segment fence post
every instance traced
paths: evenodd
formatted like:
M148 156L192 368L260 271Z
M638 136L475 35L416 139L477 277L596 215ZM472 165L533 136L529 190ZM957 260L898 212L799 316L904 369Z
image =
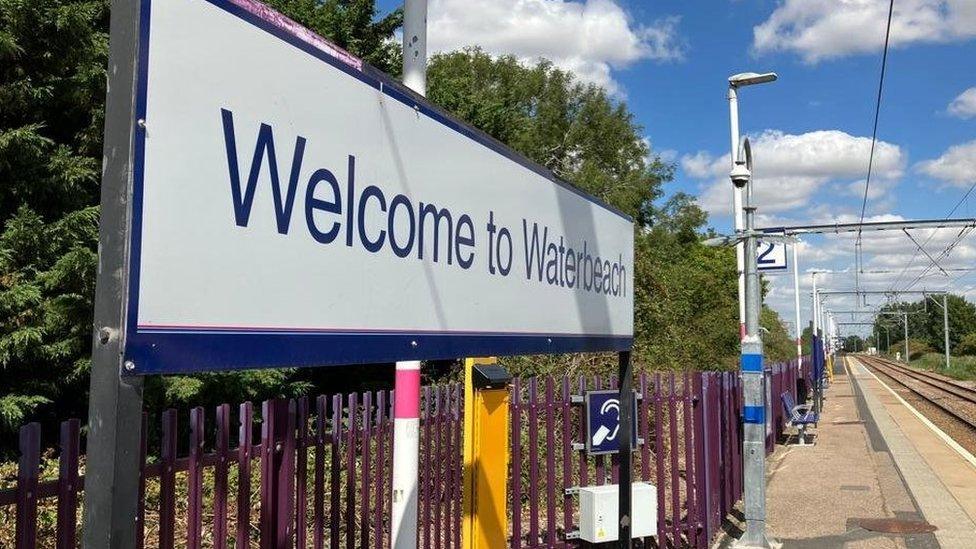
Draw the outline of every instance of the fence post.
M699 518L703 523L706 540L711 538L711 502L712 492L711 487L714 481L711 477L711 462L719 458L715 448L713 448L708 426L708 409L710 404L708 398L710 377L708 373L700 373L696 385L697 401L698 401L695 414L696 432L700 438L698 445L700 449L700 465L697 470L700 477L699 484L702 488L699 499Z
M355 508L356 498L356 451L359 427L358 410L358 393L352 393L347 396L347 418L348 426L345 450L345 471L346 475L345 492L346 520L345 524L346 534L346 549L354 549L356 538L356 512Z
M16 549L32 549L36 547L37 509L37 491L39 474L40 452L40 424L35 422L24 426L20 429L19 436L20 457L18 469L16 515Z
M213 528L214 546L219 547L227 544L227 498L229 454L230 406L226 404L222 404L216 407L216 421L215 444L216 463L214 469L214 509Z
M709 469L710 488L709 486L710 520L709 539L716 532L720 525L722 517L731 507L731 501L728 509L724 509L721 505L720 486L719 481L722 477L721 465L720 460L716 459L711 462ZM718 450L721 446L721 433L723 429L721 419L722 408L717 405L708 405L708 427L711 448ZM709 386L709 402L720 402L718 378L721 374L711 373L712 381ZM735 374L726 371L724 381L729 382ZM726 464L723 471L728 475L730 470ZM734 437L729 436L728 441L733 443Z
M707 546L709 539L704 525L707 518L707 472L706 459L711 456L705 453L706 443L704 420L704 406L705 398L704 381L706 374L696 371L694 378L693 423L694 422L696 491L696 538L702 541L701 545Z
M64 549L74 548L76 544L76 524L78 496L79 434L79 420L72 419L61 423L58 493L57 504L57 549Z
M251 453L253 449L253 406L251 402L245 402L239 406L238 463L238 482L237 513L236 547L249 547L250 519Z
M175 467L177 447L177 435L178 419L176 410L170 409L163 412L162 421L162 432L160 464L161 464L160 475L159 544L162 549L173 549L176 518L175 520Z
M683 418L682 425L684 433L685 457L686 507L687 511L686 518L687 536L688 544L693 547L697 544L697 506L696 502L698 487L695 471L694 440L693 432L692 397L692 378L690 372L685 372L683 382L682 400L683 404Z
M136 536L136 542L135 549L143 549L145 542L145 510L146 482L147 476L146 472L148 449L148 440L149 432L148 428L149 416L147 412L143 411L141 418L141 425L139 467L138 506Z
M295 402L287 399L276 399L264 403L263 410L262 441L262 493L264 497L261 508L261 547L269 549L290 546L293 522L295 439Z
M297 469L295 477L296 488L295 503L295 519L294 526L296 547L304 548L308 546L306 525L307 519L307 492L309 439L308 432L309 410L309 401L307 396L303 396L297 402L296 428L297 432L296 445L296 465Z
M200 406L190 409L190 419L189 452L187 469L188 483L187 539L187 549L197 549L201 546L202 504L203 500L202 471L202 459L204 436L204 411Z
M663 406L661 386L661 373L656 371L654 379L655 439L654 451L655 455L655 480L657 484L657 502L658 506L657 529L657 547L665 547L667 538L665 524L666 515L665 490L666 482L664 471L663 416Z

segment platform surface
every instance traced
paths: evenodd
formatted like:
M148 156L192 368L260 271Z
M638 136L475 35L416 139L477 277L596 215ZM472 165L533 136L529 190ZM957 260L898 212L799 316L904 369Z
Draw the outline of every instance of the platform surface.
M844 372L835 373L833 385L827 391L816 445L807 447L779 447L768 463L767 508L768 532L786 548L842 547L857 548L893 548L976 547L976 529L972 514L976 512L976 468L921 421L855 359L850 359ZM858 519L894 519L898 521L925 522L936 527L933 533L881 533L864 528Z

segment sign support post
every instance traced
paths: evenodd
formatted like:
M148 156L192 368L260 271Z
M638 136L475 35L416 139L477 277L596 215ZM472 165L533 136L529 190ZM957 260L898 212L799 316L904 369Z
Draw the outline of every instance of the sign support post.
M126 312L128 307L130 206L135 134L143 129L137 127L136 89L139 42L140 1L136 0L112 0L111 5L111 33L104 138L104 161L101 188L98 271L94 311L94 338L90 379L89 424L84 514L83 543L84 547L105 547L120 548L136 546L142 402L143 378L124 375L133 365L124 361L123 352L126 333Z
M633 449L632 428L634 399L632 384L633 373L630 350L618 352L619 401L620 403L619 462L618 509L619 514L618 537L618 547L630 549L632 540L632 469Z

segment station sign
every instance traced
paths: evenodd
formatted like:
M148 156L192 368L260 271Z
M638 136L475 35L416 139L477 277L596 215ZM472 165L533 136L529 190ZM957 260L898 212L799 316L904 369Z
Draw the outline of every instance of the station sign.
M616 390L588 391L584 396L587 430L585 446L588 454L594 455L618 453L620 448L619 436L620 426L620 392ZM635 393L632 403L632 447L636 449L638 440L637 421L638 399Z
M133 168L125 357L135 375L269 367L298 367L496 355L628 350L633 340L633 224L631 218L585 194L477 130L449 116L397 82L258 3L248 0L142 0Z
M784 242L779 242L763 241L761 240L757 242L757 266L760 271L784 271L788 269L787 252L787 244Z

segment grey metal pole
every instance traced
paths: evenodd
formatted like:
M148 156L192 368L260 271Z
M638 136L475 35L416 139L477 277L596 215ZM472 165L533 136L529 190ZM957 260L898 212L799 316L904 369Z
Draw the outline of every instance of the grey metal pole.
M766 535L765 482L765 438L766 430L763 349L759 323L761 300L759 275L757 265L757 239L753 233L755 208L748 203L745 208L746 219L745 262L746 334L741 343L741 370L744 400L743 414L744 430L744 505L746 524L745 532L736 545L740 547L771 547Z
M904 321L904 341L905 355L904 359L906 364L910 363L909 356L909 339L908 316L908 312L903 313Z
M949 330L947 293L943 297L943 317L944 323L945 367L947 371L950 366L950 351Z
M618 524L618 547L630 549L632 539L632 494L631 490L632 480L632 447L633 393L632 384L633 376L630 350L618 353L619 401L619 445Z
M406 86L421 95L426 95L427 35L427 0L404 0L403 43L403 81Z
M795 240L792 245L793 273L794 299L795 319L797 363L798 365L802 357L802 337L800 303L799 280L798 246L800 241Z
M83 547L127 548L136 546L143 378L124 376L126 363L123 354L125 336L128 287L128 254L131 184L134 144L137 134L136 86L139 43L140 2L136 0L112 0L110 11L110 43L103 151L104 159L101 192L98 271L94 309L94 340L91 365L83 540Z

